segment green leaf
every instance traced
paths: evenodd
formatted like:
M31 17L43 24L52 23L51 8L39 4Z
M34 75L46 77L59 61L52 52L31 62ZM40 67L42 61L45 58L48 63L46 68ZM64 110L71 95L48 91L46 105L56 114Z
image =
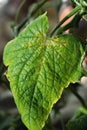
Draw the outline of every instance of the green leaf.
M54 103L58 102L57 101L61 96L63 89L68 86L69 82L76 82L81 74L81 69L80 64L81 58L83 51L80 41L78 39L71 35L67 35L61 36L58 38L57 37L51 38L46 36L46 32L48 31L49 27L49 23L46 14L42 14L44 15L40 16L28 26L24 29L24 31L20 33L18 37L8 43L5 48L4 53L4 58L3 56L4 64L9 67L8 68L7 76L10 82L11 89L16 103L19 111L21 115L23 121L29 130L41 130L45 124L45 123L52 108Z
M70 121L68 121L67 125L67 129L70 130L87 130L87 110L86 110L83 108L82 108L78 110L75 114Z

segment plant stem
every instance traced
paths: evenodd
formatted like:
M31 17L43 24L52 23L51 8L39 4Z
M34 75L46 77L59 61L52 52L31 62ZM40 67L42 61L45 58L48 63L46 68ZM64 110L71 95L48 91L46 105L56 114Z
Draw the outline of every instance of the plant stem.
M38 3L35 9L31 12L31 16L33 16L37 11L38 10L48 1L46 0L42 0L42 1Z
M15 20L15 24L16 24L19 16L20 11L24 4L25 4L26 0L22 0L22 1L19 6L16 12Z
M84 100L77 92L72 86L72 84L69 88L72 93L76 96L82 105L83 107L87 109L87 106Z
M76 7L65 17L57 24L50 34L51 38L52 37L56 30L68 19L72 16L76 14L81 10L81 6L78 6ZM68 25L69 25L69 24L68 23Z
M61 34L68 29L72 28L77 26L79 21L81 17L77 14L72 20L72 21L64 26L59 28L57 34L57 35Z
M48 1L46 0L42 0L41 2L37 3L36 9L35 7L34 10L28 15L24 18L24 19L19 25L15 26L14 25L14 29L13 27L15 38L17 36L23 26L26 24L30 17L34 15L37 11L38 10Z

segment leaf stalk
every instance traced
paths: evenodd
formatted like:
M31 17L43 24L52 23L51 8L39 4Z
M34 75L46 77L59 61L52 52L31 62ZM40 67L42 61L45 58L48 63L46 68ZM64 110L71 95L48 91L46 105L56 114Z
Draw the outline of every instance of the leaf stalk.
M50 37L54 36L53 35L60 26L68 19L72 16L76 14L81 10L81 6L76 6L71 12L58 23L55 27L50 34ZM68 25L69 27L69 24ZM63 31L63 28L62 29Z

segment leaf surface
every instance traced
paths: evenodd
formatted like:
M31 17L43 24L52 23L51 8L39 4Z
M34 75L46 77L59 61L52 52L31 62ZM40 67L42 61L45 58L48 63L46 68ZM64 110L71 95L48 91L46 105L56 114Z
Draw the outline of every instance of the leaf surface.
M9 42L6 46L4 52L4 64L9 67L8 68L7 76L10 82L11 89L16 103L19 111L21 115L23 121L29 130L41 130L45 124L45 120L46 121L54 103L58 102L57 101L60 97L64 88L67 87L70 82L74 82L78 80L78 79L81 74L81 69L80 64L81 58L83 51L80 41L78 39L71 35L67 35L58 37L51 38L46 36L46 32L48 31L49 27L49 23L46 14L42 14L44 15L38 17L36 20L31 23L20 33L18 37Z

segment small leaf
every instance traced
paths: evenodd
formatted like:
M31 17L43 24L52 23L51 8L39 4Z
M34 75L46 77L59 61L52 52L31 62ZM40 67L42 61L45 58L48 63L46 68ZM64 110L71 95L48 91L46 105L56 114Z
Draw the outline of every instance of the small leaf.
M82 108L78 110L72 118L67 124L67 129L70 130L87 130L87 110L86 110ZM83 110L82 111L82 109L83 109Z
M3 57L5 65L9 67L8 68L7 76L10 82L11 89L16 103L19 111L21 115L23 121L29 130L41 130L45 124L45 123L52 108L54 103L58 102L57 101L61 96L63 89L68 86L69 82L76 82L81 74L81 69L80 65L81 57L83 53L83 50L80 42L78 39L71 35L60 36L58 39L57 37L51 38L46 36L46 32L48 31L49 27L48 19L45 13L44 15L40 16L28 26L26 28L23 32L20 33L18 37L8 43L5 48L4 53L4 57Z

